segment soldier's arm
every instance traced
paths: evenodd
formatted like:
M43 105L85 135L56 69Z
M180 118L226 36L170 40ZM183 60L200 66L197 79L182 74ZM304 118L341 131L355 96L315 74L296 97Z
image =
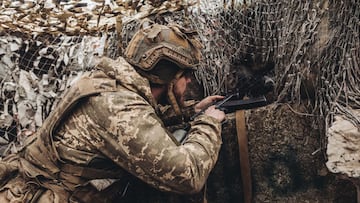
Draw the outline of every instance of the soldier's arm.
M221 144L221 126L220 122L213 118L205 115L201 115L193 121L188 140L182 145L178 146L173 141L160 120L155 113L154 109L144 100L140 97L135 99L133 95L125 95L122 92L121 95L109 97L98 97L93 102L103 105L93 105L94 111L101 111L109 116L98 121L106 129L106 133L101 133L102 141L96 144L99 150L123 168L134 175L152 186L161 190L175 192L184 194L195 193L201 190L210 172L216 163Z

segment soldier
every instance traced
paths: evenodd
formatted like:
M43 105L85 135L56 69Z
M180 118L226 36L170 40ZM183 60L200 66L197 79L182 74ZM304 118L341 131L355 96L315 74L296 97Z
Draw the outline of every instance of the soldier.
M184 93L190 80L189 75L196 67L200 58L200 43L194 38L194 34L177 25L144 24L129 43L124 55L116 60L102 57L95 71L87 73L70 87L61 102L45 121L42 127L29 139L20 153L7 156L0 164L0 202L172 202L204 201L203 190L207 178L216 163L221 143L221 123L225 117L225 113L211 106L204 113L193 120L186 140L181 145L165 127L161 119L165 116L158 105L170 104L175 115L184 115ZM223 96L208 96L190 108L197 112Z

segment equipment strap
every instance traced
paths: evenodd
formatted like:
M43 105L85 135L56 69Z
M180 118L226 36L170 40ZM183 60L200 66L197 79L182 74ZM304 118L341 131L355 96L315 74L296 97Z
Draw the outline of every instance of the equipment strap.
M62 164L61 166L61 170L64 172L83 178L86 178L91 180L94 179L99 179L114 178L118 178L123 176L120 176L124 174L121 170L115 171L100 169L92 168L84 166L80 166L71 164Z
M242 182L243 186L244 198L244 203L250 203L252 199L252 186L251 173L249 157L248 148L248 141L246 129L245 112L244 110L237 110L235 114L236 123L237 137L238 137L239 153L240 165Z

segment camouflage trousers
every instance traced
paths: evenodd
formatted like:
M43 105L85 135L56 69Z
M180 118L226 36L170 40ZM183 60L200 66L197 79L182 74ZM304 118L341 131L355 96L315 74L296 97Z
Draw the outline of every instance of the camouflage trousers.
M58 186L54 186L53 189L46 189L39 186L30 182L27 182L19 176L18 176L8 181L6 185L1 188L0 195L0 202L4 203L27 202L51 203L57 203L64 202L63 199L69 199L69 193L62 188ZM54 189L57 188L56 191Z
M27 180L27 178L24 178L22 174L23 172L19 166L18 156L14 154L8 156L1 161L0 162L0 202L3 203L12 202L10 203L21 202L64 202L64 200L69 199L69 193L62 187L53 183L47 183L47 187L43 187L36 179L32 180Z
M18 155L10 155L0 162L0 202L3 203L9 202L13 203L18 202L44 202L51 203L82 202L86 203L97 202L118 202L127 180L126 179L117 181L107 188L101 191L99 191L90 184L86 184L78 185L69 189L67 180L63 179L56 180L44 178L40 176L36 177L32 177L25 167L20 164Z

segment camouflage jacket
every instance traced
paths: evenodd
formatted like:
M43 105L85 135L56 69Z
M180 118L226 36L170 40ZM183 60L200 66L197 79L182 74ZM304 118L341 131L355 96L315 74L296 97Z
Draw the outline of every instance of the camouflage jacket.
M86 78L102 78L98 86L105 86L104 90L77 99L65 116L59 116L60 120L56 122L54 133L48 132L52 136L39 135L24 151L20 160L28 180L37 177L40 186L49 189L63 201L81 201L85 202L96 201L114 201L121 198L130 200L145 194L149 197L142 197L145 201L159 202L172 201L177 197L180 202L185 196L198 193L203 187L210 172L216 163L221 144L221 124L216 120L205 115L198 116L191 124L188 138L181 146L166 129L160 117L160 111L157 104L152 95L148 81L142 77L122 57L115 60L104 58L99 65L100 72L96 71L87 75ZM74 86L78 85L78 89L85 88L80 79ZM59 188L65 188L61 192Z

